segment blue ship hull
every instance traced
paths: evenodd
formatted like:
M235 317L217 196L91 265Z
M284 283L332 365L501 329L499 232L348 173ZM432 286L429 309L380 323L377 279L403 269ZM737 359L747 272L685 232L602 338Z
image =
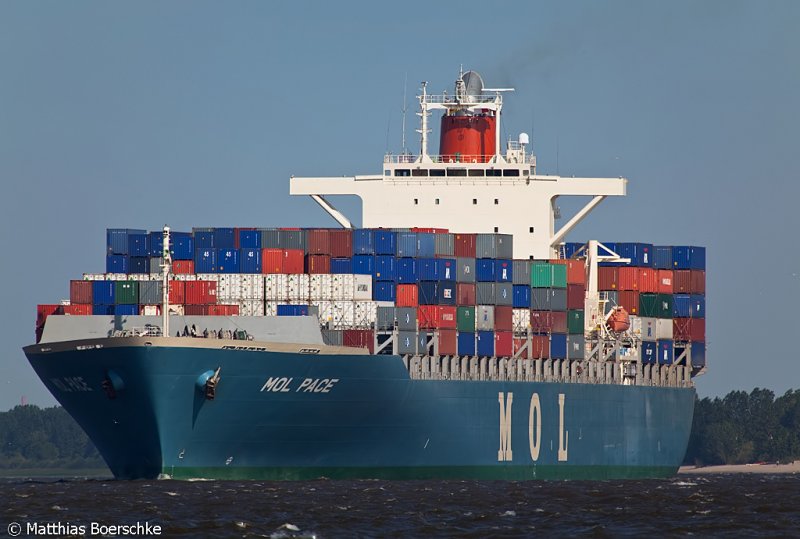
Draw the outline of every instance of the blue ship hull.
M34 345L24 349L30 363L55 397L86 431L117 478L194 477L226 479L393 478L583 479L672 476L677 470L685 453L692 422L695 393L693 388L570 383L412 379L399 356L334 355L212 348L180 344L181 338L154 338L149 346L136 338L86 340L79 346ZM204 374L219 368L220 378L214 401L201 391ZM114 399L102 387L109 378L114 381Z

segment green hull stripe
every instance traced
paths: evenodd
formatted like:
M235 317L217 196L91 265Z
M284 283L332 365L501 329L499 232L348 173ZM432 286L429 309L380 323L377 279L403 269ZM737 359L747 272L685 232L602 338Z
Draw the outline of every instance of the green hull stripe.
M547 466L491 466L415 467L273 467L165 467L162 472L174 479L185 479L198 478L228 480L310 480L322 478L335 479L382 479L405 480L440 479L519 480L586 480L664 478L675 476L678 467L619 466L591 466L549 465Z

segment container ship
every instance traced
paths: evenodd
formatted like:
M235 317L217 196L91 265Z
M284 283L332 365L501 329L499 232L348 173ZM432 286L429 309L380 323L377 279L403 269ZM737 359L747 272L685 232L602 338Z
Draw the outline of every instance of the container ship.
M377 478L580 479L666 477L675 474L684 456L692 422L695 393L693 378L705 371L705 249L694 245L660 246L638 242L566 242L567 234L606 197L626 195L625 178L578 178L539 174L525 133L501 147L500 122L505 88L487 89L476 71L460 72L453 93L429 94L424 83L419 96L420 152L386 155L378 174L348 177L290 178L290 194L311 196L341 227L330 229L282 228L195 228L190 231L107 229L106 273L86 274L69 282L69 301L38 306L36 342L23 350L44 384L87 433L117 478L309 479L314 478ZM357 195L364 203L361 229L326 199L330 195ZM589 202L557 229L559 196L589 196ZM429 119L441 113L439 154L428 153Z

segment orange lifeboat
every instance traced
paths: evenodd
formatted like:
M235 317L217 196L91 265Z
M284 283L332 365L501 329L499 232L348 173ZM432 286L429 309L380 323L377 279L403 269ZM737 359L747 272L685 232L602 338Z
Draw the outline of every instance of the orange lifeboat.
M607 327L613 332L622 332L628 330L630 327L630 320L628 312L623 307L619 306L613 308L613 309L607 318L606 323Z

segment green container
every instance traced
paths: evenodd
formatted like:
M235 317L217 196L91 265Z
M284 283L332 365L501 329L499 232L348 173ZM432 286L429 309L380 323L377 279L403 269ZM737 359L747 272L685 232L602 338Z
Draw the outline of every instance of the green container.
M673 318L673 294L658 294L658 300L657 313L655 316L658 318Z
M567 288L567 267L563 264L552 264L545 262L533 262L531 265L531 286L535 288Z
M642 293L639 297L639 316L644 317L658 317L662 307L659 294L647 293Z
M567 316L567 325L568 333L575 335L584 333L584 310L569 310Z
M115 281L115 304L138 304L139 288L139 281Z
M462 306L457 308L457 329L461 332L474 332L476 327L475 316L475 307Z

